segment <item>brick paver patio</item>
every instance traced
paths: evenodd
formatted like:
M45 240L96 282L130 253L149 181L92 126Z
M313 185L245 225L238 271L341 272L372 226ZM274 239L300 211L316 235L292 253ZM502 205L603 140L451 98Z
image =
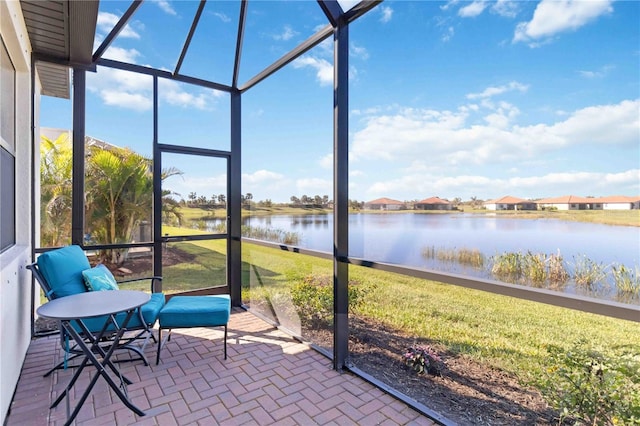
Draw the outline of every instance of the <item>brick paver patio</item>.
M163 350L160 365L155 365L155 345L150 345L145 353L151 364L147 367L140 361L119 364L123 374L134 382L127 389L133 402L147 413L141 418L128 409L112 392L101 377L75 420L77 425L287 425L434 425L433 421L365 381L349 373L340 373L333 370L330 360L244 310L233 310L229 324L228 359L224 361L222 340L223 330L199 328L175 330ZM66 419L66 408L64 400L57 408L49 409L49 404L63 391L74 369L60 370L45 378L42 374L63 358L57 335L34 339L31 343L7 421L5 426L22 425L63 425ZM80 396L95 370L88 367L71 391L71 408Z

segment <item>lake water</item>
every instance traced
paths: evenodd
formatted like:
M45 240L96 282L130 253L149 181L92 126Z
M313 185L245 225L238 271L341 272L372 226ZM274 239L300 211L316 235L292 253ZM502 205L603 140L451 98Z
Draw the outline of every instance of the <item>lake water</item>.
M523 219L487 214L414 214L410 213L394 214L373 214L362 213L349 215L349 256L374 261L486 277L487 273L449 262L442 262L422 256L425 249L447 250L478 249L488 258L506 252L562 254L569 271L577 258L585 257L599 264L606 265L621 264L634 270L640 265L640 227L618 226L547 219ZM283 216L258 216L246 218L244 224L256 227L273 229L298 233L299 239L297 246L332 253L333 215L288 215Z

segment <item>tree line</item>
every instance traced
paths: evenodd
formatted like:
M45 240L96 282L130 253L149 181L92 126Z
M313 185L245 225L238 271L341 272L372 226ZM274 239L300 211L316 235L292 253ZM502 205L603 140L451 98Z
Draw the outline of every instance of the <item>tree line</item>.
M290 203L275 203L270 199L254 201L252 193L241 194L241 203L244 208L260 207L269 208L278 206L281 207L304 208L332 208L333 202L328 195L316 195L310 196L305 194L299 197L294 195L290 197ZM196 192L190 192L187 200L181 199L179 203L184 206L198 208L226 208L226 198L224 194L214 194L209 197L202 195L198 196ZM364 206L364 201L353 200L349 200L349 207L353 209L362 209Z

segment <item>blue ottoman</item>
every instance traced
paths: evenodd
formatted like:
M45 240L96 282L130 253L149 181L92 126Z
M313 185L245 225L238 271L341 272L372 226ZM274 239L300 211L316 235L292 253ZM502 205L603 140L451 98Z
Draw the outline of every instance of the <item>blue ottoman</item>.
M159 364L161 348L164 343L162 339L161 334L163 329L170 330L165 339L169 340L171 329L178 328L207 327L224 326L224 358L227 359L227 325L230 315L230 295L209 295L207 296L175 296L171 297L161 310L158 317L159 324L158 339L158 346L156 364Z

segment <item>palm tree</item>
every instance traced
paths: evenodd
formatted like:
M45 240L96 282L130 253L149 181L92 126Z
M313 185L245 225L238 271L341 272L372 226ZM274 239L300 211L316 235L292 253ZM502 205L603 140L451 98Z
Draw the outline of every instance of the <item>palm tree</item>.
M180 204L178 200L181 196L181 195L169 189L162 188L162 223L170 224L175 220L180 227L183 219L183 215L180 209ZM180 175L184 173L175 167L170 167L170 168L162 170L161 180L163 181L171 176Z
M251 199L252 201L253 197L252 193L247 193L244 197L243 204L245 204L245 208L250 208L251 204Z
M85 208L86 230L97 243L106 244L131 242L135 231L143 221L151 222L152 216L153 177L151 160L129 150L113 146L87 146L85 181ZM56 246L68 244L71 238L72 147L67 133L63 133L55 141L43 136L41 146L41 246ZM175 218L179 224L183 219L178 203L172 195L178 195L167 189L162 189L162 210L163 222ZM114 250L100 254L111 257L113 263L121 263L125 261L128 253ZM175 168L162 169L161 180L177 175L182 175L181 171Z
M98 242L106 244L130 242L134 229L143 220L150 221L152 209L153 180L150 160L128 149L114 147L110 149L105 149L94 146L90 148L89 161L87 161L85 181L86 212L87 222L91 228L91 234ZM121 264L126 258L126 252L120 258L116 250L111 252L112 263Z
M69 139L69 134L64 132L53 141L45 136L41 136L40 154L41 158L40 166L41 214L41 237L40 246L51 247L69 244L71 240L72 168L72 148Z
M190 204L191 206L195 205L195 202L197 198L197 194L194 192L190 192L188 196L188 198L191 202Z

